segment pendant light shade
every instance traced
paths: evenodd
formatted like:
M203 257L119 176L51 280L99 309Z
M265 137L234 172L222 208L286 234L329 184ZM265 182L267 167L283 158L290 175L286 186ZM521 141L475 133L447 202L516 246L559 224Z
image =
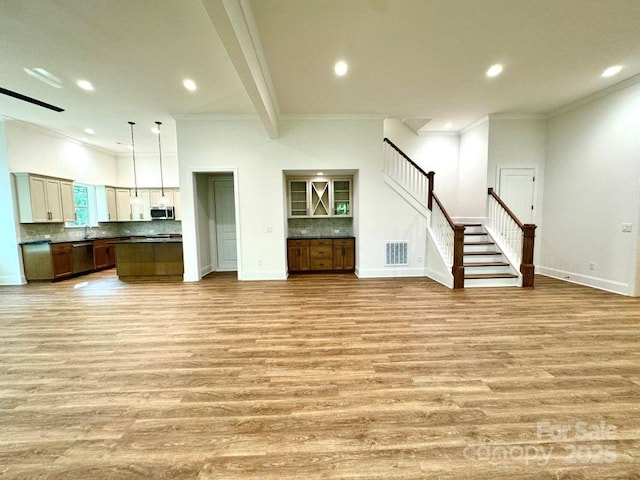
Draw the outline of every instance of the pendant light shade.
M171 203L168 197L165 195L163 179L162 151L161 146L161 134L160 129L162 122L156 121L155 123L157 127L156 127L158 139L159 158L160 166L160 177L161 189L160 206L167 206Z
M129 121L130 128L131 134L131 140L132 154L133 164L134 186L134 195L131 200L132 205L137 206L143 206L143 201L138 195L137 177L136 164L135 150L134 133L134 128L135 122Z

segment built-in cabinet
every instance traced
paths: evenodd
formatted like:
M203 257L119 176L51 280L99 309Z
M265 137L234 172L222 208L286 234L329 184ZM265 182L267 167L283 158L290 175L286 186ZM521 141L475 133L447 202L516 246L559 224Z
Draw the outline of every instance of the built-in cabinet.
M59 280L73 276L72 243L54 244L50 246L52 275L53 280Z
M355 267L355 239L351 237L349 238L336 238L332 239L326 238L292 239L288 239L287 243L288 265L288 271L291 273L333 271L354 271Z
M310 217L308 218L347 217L353 216L353 203L352 178L338 177L322 177L309 178L288 178L288 218Z
M75 210L73 196L73 181L59 178L19 172L14 174L16 185L16 192L18 199L19 218L21 223L32 223L71 222L75 221Z
M160 200L162 196L162 189L154 189L140 188L136 189L122 188L110 186L96 186L98 217L98 222L131 221L150 221L151 217L150 212L151 208L160 206ZM165 196L169 201L168 206L174 206L175 220L181 220L180 209L180 194L179 189L172 189L164 189Z

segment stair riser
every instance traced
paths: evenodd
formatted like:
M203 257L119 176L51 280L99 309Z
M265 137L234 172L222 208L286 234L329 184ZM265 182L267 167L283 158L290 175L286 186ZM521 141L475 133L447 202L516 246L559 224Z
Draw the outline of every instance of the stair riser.
M485 233L484 227L482 226L468 226L466 227L465 228L465 234L472 233Z
M464 253L471 252L476 252L493 251L497 250L496 249L495 243L491 245L464 245Z
M497 274L506 273L515 274L512 268L508 266L491 266L477 267L473 267L465 266L465 274Z
M488 241L489 239L488 235L487 234L479 235L468 235L465 233L464 241L467 242L475 242Z
M504 261L503 256L501 255L464 255L463 259L463 263L476 263L493 262Z
M509 279L505 279L501 278L499 279L465 279L464 286L465 288L484 287L518 287L518 278Z

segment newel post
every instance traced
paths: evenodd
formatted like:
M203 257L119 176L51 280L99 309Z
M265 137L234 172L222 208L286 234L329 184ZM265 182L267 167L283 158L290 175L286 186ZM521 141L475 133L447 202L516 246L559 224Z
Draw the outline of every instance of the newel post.
M432 209L433 196L434 186L434 180L435 172L431 171L427 173L428 183L428 197L427 202L428 210L431 211Z
M464 288L464 268L463 264L464 248L464 233L465 229L464 225L460 225L456 224L454 227L454 250L452 272L454 280L453 289Z
M524 224L523 227L522 262L520 267L520 271L522 274L522 287L527 287L531 288L534 287L534 278L535 268L533 263L534 251L534 242L536 225L532 224Z

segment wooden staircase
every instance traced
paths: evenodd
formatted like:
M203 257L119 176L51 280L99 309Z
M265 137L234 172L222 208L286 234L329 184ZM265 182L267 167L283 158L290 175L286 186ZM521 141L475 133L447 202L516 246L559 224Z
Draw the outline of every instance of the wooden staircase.
M482 224L465 224L463 257L464 277L464 287L499 287L518 286L518 275L501 250L491 237Z

